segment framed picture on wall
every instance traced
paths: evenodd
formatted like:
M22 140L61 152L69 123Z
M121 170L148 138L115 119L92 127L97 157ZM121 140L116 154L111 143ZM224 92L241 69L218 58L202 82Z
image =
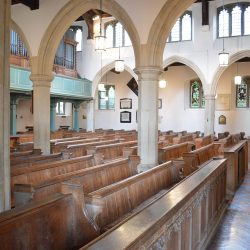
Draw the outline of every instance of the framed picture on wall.
M160 97L158 100L158 109L162 109L162 99Z
M120 112L120 123L131 123L131 112L127 111L122 111L124 112Z
M132 109L132 99L130 98L124 98L120 99L120 109Z

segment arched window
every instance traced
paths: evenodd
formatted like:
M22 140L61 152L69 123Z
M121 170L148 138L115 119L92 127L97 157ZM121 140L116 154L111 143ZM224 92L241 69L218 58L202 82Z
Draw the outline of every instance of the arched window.
M106 47L109 48L113 47L114 33L114 29L112 25L110 24L109 24L106 29Z
M250 35L250 24L249 26L250 22L250 7L248 7L245 9L244 16L244 35Z
M190 14L185 14L182 19L182 38L183 42L185 40L191 40L192 31L191 16Z
M191 81L190 82L190 108L204 108L205 104L205 100L204 95L202 84L200 80L193 80Z
M186 11L180 18L178 18L176 22L171 31L170 35L167 40L167 42L187 41L188 41L192 40L192 14L190 11Z
M106 85L104 86L105 90L101 91L98 91L98 97L99 109L102 110L114 110L115 108L115 86L113 85Z
M110 48L117 47L122 46L120 47L127 46L131 46L132 44L129 36L127 32L121 23L117 21L112 21L105 24L105 34L107 38L106 48Z
M229 15L227 10L221 10L219 14L219 37L228 37L229 35Z
M122 32L123 34L123 28L120 22L118 22L115 26L115 47L123 46L122 45L123 43L122 42L123 36Z
M235 3L222 6L217 9L217 18L218 22L217 23L218 37L227 37L234 36L249 35L250 33L250 29L249 25L250 21L250 8L249 10L250 3L244 2L240 2L242 3Z
M76 34L76 43L77 41L76 51L82 51L82 33L81 29L77 29Z
M248 108L249 106L249 96L250 78L248 77L243 77L242 79L242 83L240 85L236 85L236 107L239 108Z
M232 11L232 36L237 36L241 35L241 12L242 12L240 7L239 6L235 6Z

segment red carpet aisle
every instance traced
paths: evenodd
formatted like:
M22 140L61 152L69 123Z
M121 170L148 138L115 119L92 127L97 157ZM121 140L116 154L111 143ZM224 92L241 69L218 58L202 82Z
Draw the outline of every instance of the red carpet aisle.
M211 244L208 248L210 250L250 250L250 171L249 169L244 181L237 191L233 200L228 209L216 234L216 235Z

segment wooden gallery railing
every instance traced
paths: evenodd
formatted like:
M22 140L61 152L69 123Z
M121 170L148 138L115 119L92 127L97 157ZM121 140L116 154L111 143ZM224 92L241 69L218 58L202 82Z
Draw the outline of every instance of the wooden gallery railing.
M226 159L219 159L212 161L175 186L167 193L141 211L119 224L82 248L81 249L172 249L205 249L209 242L226 208Z

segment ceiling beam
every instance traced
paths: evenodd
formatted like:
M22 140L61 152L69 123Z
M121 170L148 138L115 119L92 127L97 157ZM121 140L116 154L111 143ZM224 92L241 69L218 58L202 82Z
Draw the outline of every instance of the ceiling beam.
M28 7L32 10L40 9L39 8L39 0L12 0L12 5L21 3L22 4L23 4Z

